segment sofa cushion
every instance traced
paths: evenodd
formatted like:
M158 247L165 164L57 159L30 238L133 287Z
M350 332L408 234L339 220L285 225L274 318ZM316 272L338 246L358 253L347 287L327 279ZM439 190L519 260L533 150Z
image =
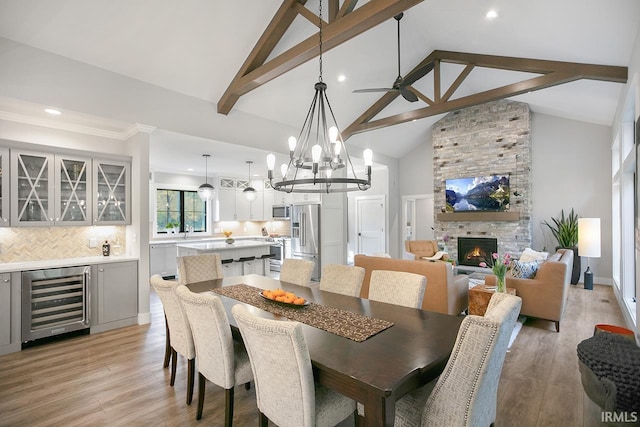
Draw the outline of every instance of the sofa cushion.
M537 261L540 263L547 259L549 254L546 252L539 252L534 250L530 248L526 248L522 253L519 258L520 261L525 262Z
M537 271L538 267L538 262L536 261L524 262L520 260L513 260L510 265L511 269L511 277L518 278L529 279L534 277Z

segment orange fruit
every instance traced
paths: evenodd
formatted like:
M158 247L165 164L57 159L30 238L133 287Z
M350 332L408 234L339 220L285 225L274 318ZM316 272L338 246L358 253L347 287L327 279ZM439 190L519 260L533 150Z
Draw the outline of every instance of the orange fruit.
M305 303L305 299L301 297L299 297L293 300L293 304L298 305L303 305Z

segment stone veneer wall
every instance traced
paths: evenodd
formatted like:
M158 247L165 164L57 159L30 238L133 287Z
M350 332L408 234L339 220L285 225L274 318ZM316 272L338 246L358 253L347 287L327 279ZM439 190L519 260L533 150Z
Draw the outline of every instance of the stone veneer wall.
M518 254L525 248L531 246L532 237L531 226L531 114L528 104L505 100L501 100L450 113L432 126L433 151L435 231L436 238L441 242L444 235L449 235L451 239L447 245L450 256L457 260L457 237L494 237L498 239L498 249L500 253ZM520 212L520 219L508 221L440 221L437 215L445 210L445 179L490 175L510 174L511 197L509 212ZM520 196L512 195L517 190Z
M57 259L96 256L102 256L102 245L106 239L110 242L112 255L126 255L126 226L77 227L71 226L60 226L58 227L12 227L0 228L0 263L18 262ZM89 247L90 238L95 238L97 245L94 249Z

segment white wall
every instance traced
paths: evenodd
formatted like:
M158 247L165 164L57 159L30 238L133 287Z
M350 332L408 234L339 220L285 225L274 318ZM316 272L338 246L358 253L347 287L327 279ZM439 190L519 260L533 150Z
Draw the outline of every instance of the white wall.
M425 194L433 192L433 153L432 134L430 130L427 134L426 142L417 147L399 161L399 183L402 195Z
M611 241L612 237L611 220L611 154L610 127L534 113L532 120L532 219L533 247L539 250L554 251L557 243L546 226L541 225L544 220L551 222L551 217L558 217L562 208L566 214L573 208L580 217L595 217L601 219L601 259L590 259L590 266L594 273L594 282L612 284L612 274ZM586 268L587 260L582 258L582 274Z

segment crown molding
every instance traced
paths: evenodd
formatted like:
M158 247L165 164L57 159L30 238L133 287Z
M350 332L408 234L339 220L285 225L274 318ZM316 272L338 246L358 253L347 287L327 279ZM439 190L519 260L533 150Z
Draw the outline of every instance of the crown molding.
M0 110L0 120L3 120L37 126L83 134L124 141L130 138L139 132L150 133L157 128L152 126L136 123L132 125L123 131L114 131L76 124L62 122L57 120L42 118L37 118L32 116L10 112Z

